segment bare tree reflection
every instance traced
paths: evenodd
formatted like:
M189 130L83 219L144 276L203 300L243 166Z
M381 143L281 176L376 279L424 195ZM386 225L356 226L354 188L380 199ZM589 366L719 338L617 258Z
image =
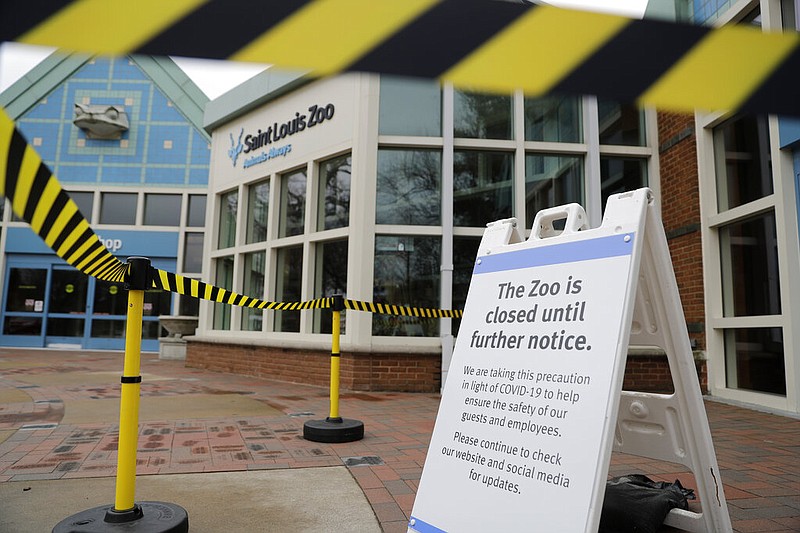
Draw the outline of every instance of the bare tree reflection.
M492 221L512 216L513 155L511 153L471 151L455 151L454 156L454 225L480 227Z
M375 269L373 289L373 302L427 308L438 308L440 299L440 261L441 245L439 237L376 236ZM409 318L374 314L373 319L373 335L410 336L437 336L439 329L439 320Z
M438 225L440 220L441 184L441 152L426 150L391 150L385 149L378 152L377 201L376 223L384 224Z
M512 139L512 101L510 96L504 95L492 95L461 91L456 90L454 96L454 137L490 139Z
M323 204L320 213L321 218L319 226L322 230L348 226L349 222L350 193L351 183L351 158L349 154L325 162L320 165L320 171L324 193L322 197Z

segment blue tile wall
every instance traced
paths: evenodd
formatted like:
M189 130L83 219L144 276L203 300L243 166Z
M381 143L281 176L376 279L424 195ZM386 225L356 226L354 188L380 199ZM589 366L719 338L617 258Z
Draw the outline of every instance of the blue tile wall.
M103 166L101 169L102 175L101 173L100 183L110 183L131 185L142 183L142 169L129 166Z
M209 142L168 100L158 87L130 59L126 58L99 58L83 66L17 121L18 127L31 143L34 137L41 138L41 144L35 148L61 181L74 184L115 185L133 185L140 184L174 186L203 187L207 185L210 155ZM119 140L88 140L84 133L72 124L75 103L122 105L129 116L130 128ZM171 141L171 148L165 149L165 141Z
M160 93L155 93L153 96L153 100L151 108L151 121L168 122L180 122L186 120L175 108L171 106L166 98Z
M45 98L26 115L26 118L33 119L45 119L56 120L56 117L60 117L65 93L63 87L59 87Z
M731 7L731 0L694 0L693 5L693 21L700 24L713 22L716 19Z
M208 168L203 169L201 168L191 168L189 172L189 185L206 185L208 182L208 176L209 172Z
M145 183L152 185L181 185L186 183L186 167L167 167L149 166L145 171Z
M61 165L57 174L58 180L64 184L89 184L94 185L98 183L98 177L99 165L79 165L75 166L69 165Z

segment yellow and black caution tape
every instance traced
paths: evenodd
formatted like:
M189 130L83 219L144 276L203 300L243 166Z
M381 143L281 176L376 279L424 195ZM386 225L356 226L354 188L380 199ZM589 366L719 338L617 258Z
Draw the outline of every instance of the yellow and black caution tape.
M430 78L480 90L507 92L520 88L534 96L552 92L590 94L672 110L742 110L800 115L800 100L795 96L800 74L800 36L796 33L763 33L759 28L734 25L715 28L650 20L633 20L620 16L492 0L306 0L253 2L248 0L139 0L133 10L130 2L119 0L39 0L32 5L22 0L6 0L0 4L0 41L14 41L106 55L141 54L226 59L305 69L317 76L356 71ZM105 21L88 31L76 31L92 20Z
M422 318L460 318L464 313L460 310L452 310L425 308L410 307L380 303L376 303L353 300L347 300L344 301L346 309L398 316L404 316Z
M275 302L262 300L223 289L197 280L159 269L151 268L152 288L225 304L258 309L269 309L285 311L330 308L332 304L333 297L326 297L300 302ZM345 309L390 315L423 318L460 318L464 312L460 310L452 310L412 307L345 299L344 303Z
M62 188L57 179L17 129L4 111L0 110L0 180L0 193L8 199L15 214L28 223L31 227L58 256L83 273L105 281L116 282L124 281L128 266L114 257L98 238L74 202Z
M56 178L17 129L4 111L0 110L0 193L9 200L15 214L29 225L58 256L83 273L105 281L122 283L126 281L130 266L118 259L105 247ZM225 304L260 309L297 310L331 308L332 298L326 297L303 302L271 302L236 293L201 281L151 267L150 275L152 288ZM376 313L429 318L461 316L461 311L418 308L345 300L345 308Z
M151 268L152 288L225 304L260 309L289 310L298 310L327 308L331 307L331 298L323 298L302 302L271 302L243 295L193 279L159 269Z
M262 300L223 289L197 280L159 269L151 268L152 288L225 304L258 309L269 309L286 311L331 308L333 297L326 297L300 302L275 302ZM390 315L423 318L460 318L464 312L460 310L452 310L412 307L345 299L344 303L345 309Z

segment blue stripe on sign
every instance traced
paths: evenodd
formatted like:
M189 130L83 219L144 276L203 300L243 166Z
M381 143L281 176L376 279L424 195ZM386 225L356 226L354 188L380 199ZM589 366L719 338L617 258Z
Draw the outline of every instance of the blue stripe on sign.
M582 261L628 255L632 253L634 241L634 232L620 235L615 235L593 239L531 248L494 255L484 255L477 259L473 274L479 274Z
M446 531L438 528L419 519L419 518L412 516L409 522L409 528L420 533L446 533Z

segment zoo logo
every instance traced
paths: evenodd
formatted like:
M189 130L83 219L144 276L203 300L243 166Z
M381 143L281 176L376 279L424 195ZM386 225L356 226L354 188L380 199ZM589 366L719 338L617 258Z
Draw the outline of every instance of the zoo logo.
M239 135L238 144L234 144L234 138L232 133L228 135L230 135L231 147L228 151L228 155L232 161L233 166L235 167L239 154L241 154L244 148L242 141L244 130L242 127Z

